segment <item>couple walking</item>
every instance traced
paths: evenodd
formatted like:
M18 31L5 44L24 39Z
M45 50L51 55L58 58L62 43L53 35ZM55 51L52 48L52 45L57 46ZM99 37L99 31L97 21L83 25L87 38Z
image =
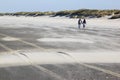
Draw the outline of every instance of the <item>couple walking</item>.
M86 20L84 18L83 20L80 18L79 17L78 24L78 28L80 29L82 23L83 27L84 28L85 28L86 22Z

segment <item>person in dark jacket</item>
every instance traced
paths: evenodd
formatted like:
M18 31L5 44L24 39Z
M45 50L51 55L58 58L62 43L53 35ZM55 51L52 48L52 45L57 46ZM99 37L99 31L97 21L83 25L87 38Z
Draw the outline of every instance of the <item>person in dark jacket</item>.
M86 26L86 19L84 17L82 24L83 24L83 28L87 27Z
M80 19L79 17L78 24L78 26L79 30L82 23L81 17Z

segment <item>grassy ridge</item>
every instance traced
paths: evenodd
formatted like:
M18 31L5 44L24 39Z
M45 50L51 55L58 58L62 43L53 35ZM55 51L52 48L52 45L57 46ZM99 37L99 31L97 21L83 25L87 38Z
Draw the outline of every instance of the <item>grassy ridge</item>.
M120 10L95 10L85 9L81 9L79 10L67 10L56 12L23 12L9 13L0 13L0 16L8 15L17 16L35 16L33 17L40 16L49 15L54 17L57 16L64 16L72 18L88 17L93 18L97 18L107 16L113 15L112 16L110 19L113 19L120 18Z
M66 11L61 11L56 13L55 16L66 16L72 18L76 18L85 17L89 17L93 18L98 17L96 18L107 16L113 15L114 13L114 16L112 17L116 16L114 19L117 18L120 13L120 10L92 10L86 9L82 9L80 10ZM114 18L112 18L110 18L112 19Z

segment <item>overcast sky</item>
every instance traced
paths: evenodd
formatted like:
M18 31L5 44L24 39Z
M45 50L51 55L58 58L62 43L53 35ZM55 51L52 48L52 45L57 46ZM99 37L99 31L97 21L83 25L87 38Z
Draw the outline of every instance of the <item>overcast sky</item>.
M89 9L120 9L120 0L0 0L0 12L12 12L27 11L56 11L65 10L69 10L84 9L82 8Z

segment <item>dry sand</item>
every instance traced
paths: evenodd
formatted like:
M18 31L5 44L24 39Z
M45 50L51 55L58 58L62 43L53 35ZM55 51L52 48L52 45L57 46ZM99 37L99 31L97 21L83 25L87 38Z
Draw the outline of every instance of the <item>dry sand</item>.
M120 63L120 57L119 59L120 54L119 51L112 51L114 52L108 51L101 51L87 52L77 51L75 52L71 50L72 51L67 51L67 52L63 50L62 53L55 52L53 49L53 51L47 52L36 51L32 51L29 53L23 51L21 55L19 52L14 53L16 54L1 54L0 57L0 67L13 66L27 65L31 65L29 62L29 60L35 64L55 64L72 63L79 62L79 63L83 62L81 63ZM0 17L0 28L14 28L30 27L32 27L28 25L33 25L34 29L35 28L42 26L50 26L65 29L71 27L76 28L77 23L77 19L70 19L63 17L59 18L61 17L49 18L48 16L44 17L18 17L6 16L2 16L4 17ZM113 20L109 20L105 18L96 19L98 18L94 19L87 19L87 28L91 29L95 28L100 29L98 28L107 29L105 28L110 29L120 29L120 19ZM65 38L60 39L52 38L41 38L43 39L38 39L38 41L47 42L55 42L53 41L60 42L74 42L89 43L91 44L95 42L92 40L79 39ZM8 38L4 38L4 40L9 40ZM12 40L17 40L14 38L12 38ZM119 45L120 45L120 44L116 44ZM12 20L13 19L15 20ZM7 27L6 26L7 24ZM59 27L60 26L62 27Z

